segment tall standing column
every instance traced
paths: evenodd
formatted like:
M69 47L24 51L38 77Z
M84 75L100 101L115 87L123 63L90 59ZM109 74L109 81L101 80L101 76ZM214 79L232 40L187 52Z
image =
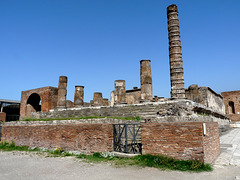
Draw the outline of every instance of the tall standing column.
M152 82L151 65L151 61L149 60L141 60L140 63L140 70L141 86L141 101L151 101L153 100L152 89Z
M75 86L74 102L74 107L80 107L84 105L84 86Z
M58 96L57 107L64 108L66 107L66 103L67 87L67 77L65 76L61 76L59 77L58 92Z
M115 80L115 97L114 104L126 104L125 98L126 94L125 81L126 80Z
M183 73L183 69L182 50L180 38L179 23L177 6L175 4L171 4L173 5L168 6L167 11L169 39L169 54L170 68L171 88L171 98L185 98L184 78Z

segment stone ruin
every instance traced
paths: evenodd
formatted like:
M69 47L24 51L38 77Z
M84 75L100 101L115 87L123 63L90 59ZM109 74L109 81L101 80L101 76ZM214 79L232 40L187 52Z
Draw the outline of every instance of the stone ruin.
M54 118L59 117L89 116L93 115L104 116L128 116L130 117L137 116L141 117L143 121L155 122L188 121L201 121L205 120L210 121L219 121L219 127L224 128L228 127L229 121L225 114L225 108L222 96L218 94L208 87L199 87L196 85L192 85L185 89L184 86L183 67L182 52L179 27L178 11L176 5L171 5L167 8L168 28L170 73L171 89L171 98L166 98L153 96L152 91L152 83L151 60L140 60L140 76L141 88L133 87L133 89L127 90L125 80L115 80L114 85L115 89L111 93L111 100L102 97L102 92L95 92L92 100L88 103L84 102L84 86L75 86L74 102L66 100L67 90L67 76L60 76L59 81L58 88L52 87L47 87L30 90L22 92L20 118L33 117L41 118L48 117ZM203 116L207 116L209 118L203 118Z
M58 87L45 87L26 91L22 91L20 116L21 114L21 119L28 117L41 118L61 118L94 116L97 118L86 119L55 121L34 121L30 122L22 121L5 123L2 127L2 137L6 139L13 139L17 145L26 145L32 147L47 147L45 148L61 147L67 150L77 150L86 153L115 151L122 152L128 152L120 148L130 146L135 154L135 148L139 146L139 152L146 154L159 154L173 157L179 159L187 160L191 159L209 163L213 162L220 152L219 137L219 132L226 131L229 127L229 120L225 114L225 107L223 101L223 97L215 92L210 87L199 87L196 85L192 85L185 89L184 85L182 53L181 46L177 5L170 5L167 9L169 40L169 54L171 89L171 98L166 98L155 96L153 98L152 87L151 60L140 60L140 76L141 88L133 87L133 89L127 90L125 80L116 80L114 83L114 91L111 92L111 100L104 98L101 92L95 92L92 100L88 103L84 102L84 86L80 85L75 86L74 103L66 99L67 91L67 76L60 76ZM134 120L128 120L116 118L117 117L139 117ZM127 137L131 130L134 137L129 144ZM235 113L234 104L230 103L229 113ZM125 141L124 146L120 143ZM232 101L232 96L228 99ZM134 129L136 125L139 129ZM140 116L140 123L138 120ZM121 137L120 141L117 140Z

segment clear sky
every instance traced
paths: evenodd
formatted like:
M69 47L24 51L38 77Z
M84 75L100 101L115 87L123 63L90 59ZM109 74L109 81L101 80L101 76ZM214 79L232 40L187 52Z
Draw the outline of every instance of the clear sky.
M20 100L22 91L48 86L57 87L59 76L63 75L68 77L68 92L67 99L73 100L75 85L85 85L85 101L89 102L93 97L93 92L102 92L104 98L110 98L110 94L114 87L114 81L121 79L126 80L126 89L130 89L134 86L140 87L140 59L151 59L153 83L153 95L170 98L170 86L167 21L166 9L168 5L176 4L179 10L180 30L183 54L183 63L185 83L186 88L193 83L202 86L209 86L218 93L225 91L240 90L240 15L239 11L240 0L0 0L0 48L1 78L0 99Z

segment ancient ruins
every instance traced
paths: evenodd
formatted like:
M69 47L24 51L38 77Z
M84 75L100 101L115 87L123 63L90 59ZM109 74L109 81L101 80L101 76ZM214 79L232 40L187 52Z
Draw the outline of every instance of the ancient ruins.
M169 55L171 90L171 98L167 98L153 97L152 90L152 83L151 60L140 60L140 78L141 88L133 87L133 89L127 90L125 80L115 80L114 85L114 89L111 93L110 101L102 96L102 92L94 92L93 99L90 103L84 102L84 86L80 85L75 85L74 103L66 99L67 91L67 76L60 76L58 87L45 87L26 91L22 91L21 102L20 119L31 117L38 118L67 118L95 116L96 118L81 120L60 121L48 122L34 122L30 123L22 121L3 124L3 138L13 138L16 144L22 144L30 146L35 146L51 148L57 146L72 150L78 150L86 153L112 151L128 152L137 153L163 154L179 159L196 159L205 162L212 162L218 155L220 151L219 144L219 132L226 131L229 127L229 118L233 116L225 116L225 109L223 97L208 87L199 87L196 85L192 85L185 89L184 85L182 53L179 26L178 10L176 5L170 5L167 9L167 13L169 37ZM230 114L240 114L234 108L234 100L228 103ZM111 117L131 117L137 119L128 121ZM126 139L130 136L129 131L134 138L130 141ZM227 97L226 92L222 96ZM119 140L120 136L125 140ZM125 141L125 145L120 143ZM106 117L101 119L97 117Z

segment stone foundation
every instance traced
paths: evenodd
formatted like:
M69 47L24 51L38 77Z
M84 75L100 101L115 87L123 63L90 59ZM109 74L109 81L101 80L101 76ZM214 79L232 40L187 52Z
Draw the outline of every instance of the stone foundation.
M188 100L170 100L162 102L151 102L142 104L126 105L119 105L111 107L110 106L106 107L91 107L73 108L69 108L62 110L54 110L50 112L42 112L32 113L32 116L36 118L51 118L74 117L98 116L109 117L141 117L141 120L145 122L159 122L157 123L166 122L195 122L199 121L214 122L218 122L220 130L221 132L229 128L229 119L225 115L204 106L198 103Z

